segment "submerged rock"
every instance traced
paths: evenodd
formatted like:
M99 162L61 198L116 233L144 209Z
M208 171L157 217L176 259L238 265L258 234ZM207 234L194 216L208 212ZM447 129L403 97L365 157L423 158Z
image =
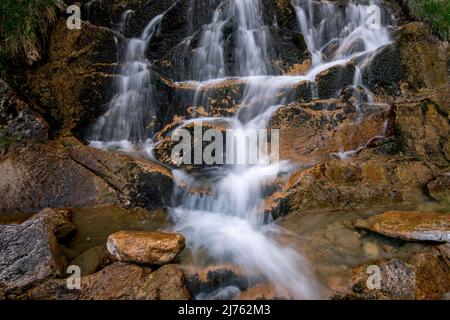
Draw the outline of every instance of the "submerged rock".
M64 274L66 262L60 253L57 241L57 237L64 236L75 228L68 219L68 210L59 210L45 209L28 220L20 224L6 225L0 225L0 289L9 295L14 295L30 287L38 284L50 278L56 277Z
M437 213L427 212L405 211L389 211L379 215L373 216L366 220L361 220L356 223L357 227L370 230L391 237L414 241L425 241L450 242L450 213Z
M156 232L134 231L120 231L109 236L107 243L108 252L118 261L135 262L145 264L152 264L161 265L169 263L174 260L179 253L185 248L185 239L181 234Z
M421 252L413 254L410 258L403 260L395 258L387 260L377 260L370 263L359 266L353 269L351 279L348 279L346 288L338 288L334 289L333 299L366 299L389 300L411 300L415 299L422 300L433 300L446 299L450 288L450 268L448 250L448 244L445 245L435 246Z
M68 289L67 284L65 279L57 279L49 281L27 291L24 295L20 296L21 299L72 300L128 300L132 299L139 300L182 300L189 299L190 295L185 285L185 280L182 272L174 265L166 265L153 272L150 268L118 262L108 266L96 273L87 276L81 277L81 289Z

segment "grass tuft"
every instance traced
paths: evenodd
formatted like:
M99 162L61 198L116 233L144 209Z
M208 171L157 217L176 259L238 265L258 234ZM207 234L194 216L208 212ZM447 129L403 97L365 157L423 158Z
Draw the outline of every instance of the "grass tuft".
M444 39L450 40L450 0L402 0L403 2L408 8L411 14L415 19L428 23L439 36Z

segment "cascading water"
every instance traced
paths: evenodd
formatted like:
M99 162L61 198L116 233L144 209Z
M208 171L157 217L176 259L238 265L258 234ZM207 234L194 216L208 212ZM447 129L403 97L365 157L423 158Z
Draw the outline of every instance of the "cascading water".
M220 119L234 130L235 152L247 154L246 142L255 130L265 128L273 112L279 107L287 103L286 95L278 94L305 80L314 83L319 73L332 67L353 61L357 65L353 84L356 89L363 86L359 65L378 48L390 42L387 26L392 22L383 11L383 23L375 29L366 24L369 6L350 2L345 8L328 2L308 0L293 0L299 25L312 58L312 67L305 74L293 76L279 76L277 71L273 70L268 48L273 45L268 28L264 23L259 0L223 0L214 11L212 21L200 30L198 47L194 50L192 60L193 72L178 71L184 74L190 74L198 87L195 99L199 99L199 90L213 81L221 82L229 76L239 77L246 85L240 108L233 117ZM248 163L230 166L214 167L205 173L189 174L180 169L172 171L176 184L171 212L176 223L176 228L186 236L189 247L194 256L199 252L206 252L212 263L230 262L242 267L248 274L257 273L289 297L310 299L321 297L321 290L310 270L307 262L298 251L280 244L278 240L285 232L275 223L264 224L263 209L267 186L273 185L278 176L289 171L291 167L287 162L272 162L266 153L256 165ZM145 48L161 17L151 20L141 38L129 40L119 83L119 92L113 99L109 110L92 129L91 139L107 144L125 140L138 143L150 137L146 125L152 116L149 63L145 58ZM234 297L240 292L237 288L220 288L211 295L202 294L197 298ZM232 56L234 60L232 70L226 60L229 55L230 39L234 40ZM197 193L188 191L199 185L206 185L209 189L207 193ZM185 121L183 125L199 120L206 122L218 120L204 118ZM189 37L182 42L188 46L193 38Z
M112 147L126 150L130 150L132 143L141 143L150 137L151 133L149 126L152 119L155 115L152 105L153 101L150 71L150 62L146 59L145 54L146 47L162 18L162 15L158 15L151 20L144 30L139 38L132 38L128 40L123 56L122 67L117 82L118 89L116 93L109 104L107 112L99 118L90 131L89 138L91 145L99 147ZM117 26L118 31L123 33L127 19L131 11L129 10L123 14L121 19Z

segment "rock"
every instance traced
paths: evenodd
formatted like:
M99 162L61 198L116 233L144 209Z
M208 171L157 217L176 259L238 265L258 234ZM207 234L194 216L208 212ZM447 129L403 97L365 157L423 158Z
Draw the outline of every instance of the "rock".
M94 273L100 269L105 265L108 260L106 249L104 246L97 246L84 252L80 255L70 262L70 265L75 265L80 267L82 277L83 276L88 275Z
M81 290L71 290L67 288L66 279L57 279L49 281L27 291L24 295L19 297L22 299L68 300L154 300L158 299L165 300L184 300L189 299L190 295L185 286L185 280L182 272L174 265L166 265L153 272L150 268L118 262L116 262L93 274L81 277Z
M395 134L401 141L402 150L407 154L415 155L423 159L431 162L441 167L448 166L450 159L450 134L449 111L435 103L431 100L427 98L423 99L410 101L400 100L395 103L393 108L395 115Z
M431 181L433 177L431 169L425 163L399 157L371 155L369 150L365 150L353 159L343 160L328 160L293 174L283 190L282 195L279 200L284 204L285 211L290 212L298 210L338 209L351 208L367 208L376 204L377 206L395 204L415 204L426 199L422 188Z
M43 111L43 115L48 121L54 132L60 131L66 133L74 131L79 132L88 124L92 122L105 111L101 108L109 102L112 93L110 89L114 84L118 51L123 39L108 29L96 26L83 22L80 30L68 30L65 18L59 18L49 37L48 57L45 63L24 73L11 74L12 83L41 107Z
M9 295L15 295L28 288L38 284L50 278L64 274L66 262L60 254L56 236L64 236L67 231L73 228L73 226L68 219L68 210L59 210L45 209L28 220L20 224L8 225L0 225L0 289Z
M427 251L415 254L409 261L413 266L414 271L416 275L416 291L415 289L416 299L423 300L434 300L447 299L446 295L450 292L450 265L449 244L446 244L434 247Z
M447 254L449 244L435 246L418 253L413 254L406 262L402 260L395 258L388 260L377 260L370 263L356 267L352 271L352 275L345 288L336 289L333 298L338 299L402 299L433 300L446 299L446 295L450 289L450 270L449 257ZM380 278L380 288L375 287L369 288L367 284L377 285L375 268L378 267Z
M430 32L429 28L426 24L419 22L411 22L401 27L393 33L393 37L399 50L401 65L405 73L405 77L407 82L410 87L417 90L423 88L427 88L431 89L448 85L447 57L445 45Z
M127 205L133 204L137 206L152 208L159 207L169 202L170 196L168 190L172 190L172 181L170 172L162 166L135 159L123 154L103 151L85 146L73 138L55 141L45 144L35 144L9 152L6 158L0 164L0 192L5 196L0 199L0 212L14 211L29 212L35 212L47 207L68 207L75 208L113 205L121 203Z
M162 265L167 264L174 260L179 253L185 248L185 239L181 234L156 232L134 231L121 231L108 236L107 249L114 259L119 261L134 262L145 264L151 264Z
M220 264L216 265L212 265L202 268L190 266L184 266L183 270L186 277L187 286L192 294L198 298L209 299L217 296L221 290L228 288L236 288L242 291L247 290L252 285L257 285L266 280L263 277L257 274L251 274L247 273L238 266L231 264ZM234 298L236 293L232 290L226 298Z
M32 109L30 105L13 90L7 83L0 79L0 139L27 140L27 141L32 140L42 142L47 140L49 128L47 122L37 113Z
M394 259L377 261L373 262L372 266L378 267L380 277L379 288L376 287L377 282L373 277L377 275L373 271L368 272L369 265L365 265L357 267L353 270L353 276L350 282L350 287L345 290L337 294L332 298L339 299L390 300L411 300L415 299L415 272L405 262L399 259L393 258ZM369 289L368 283L375 286Z
M357 152L360 148L364 148L375 137L381 137L385 135L385 122L392 116L388 106L383 107L367 104L361 105L359 113L352 103L339 100L315 100L309 103L292 103L277 110L273 115L270 121L271 128L279 130L280 152L280 158L302 163L315 163L322 160L329 159L330 155L344 150Z
M436 200L445 200L450 198L450 173L446 173L438 177L427 185L428 192L432 198L433 197Z
M373 216L365 220L359 220L356 224L357 227L373 231L388 236L413 241L427 241L450 242L450 213L437 213L427 212L405 211L389 211L379 215Z
M353 84L354 77L355 73L355 66L353 63L349 63L345 65L337 65L330 68L318 74L315 79L317 83L319 98L324 99L333 98L337 96L341 89L349 85Z
M76 250L80 254L96 247L105 246L109 235L124 230L151 231L163 230L172 227L169 216L164 209L159 209L151 211L147 209L136 207L127 209L122 207L117 206L109 207L70 208L72 222L77 228L77 232L64 240L64 244L71 249ZM73 257L70 261L77 257Z

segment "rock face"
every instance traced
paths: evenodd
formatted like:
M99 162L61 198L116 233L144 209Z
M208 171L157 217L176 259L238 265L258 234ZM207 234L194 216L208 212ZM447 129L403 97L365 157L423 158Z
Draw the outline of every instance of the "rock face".
M166 265L153 272L150 268L118 262L108 266L96 273L88 276L81 277L81 290L75 289L71 290L67 288L66 280L62 279L57 279L49 281L27 291L24 295L20 296L21 299L69 300L115 300L119 299L126 300L184 300L189 299L190 295L185 285L185 281L183 273L174 265Z
M45 209L28 220L18 225L0 225L0 289L7 294L16 294L23 290L40 283L50 278L64 274L66 263L60 254L56 238L64 236L74 228L68 219L68 211L64 210L59 210Z
M438 213L407 211L389 211L379 215L373 216L366 220L357 221L356 227L367 229L387 236L404 239L404 240L423 241L450 242L450 213Z
M102 107L111 99L111 93L110 89L113 85L117 59L118 45L116 39L120 42L120 38L108 29L83 23L81 30L69 30L66 26L66 19L60 19L54 28L50 37L49 52L47 62L36 69L29 70L24 74L17 74L12 77L15 85L42 107L45 117L49 119L50 124L55 131L60 129L64 132L76 131L93 122L96 117L103 113Z
M107 243L108 252L118 261L131 262L135 262L145 264L152 264L161 265L169 263L185 248L185 239L181 234L171 233L150 232L138 231L120 231L109 236Z
M448 59L446 49L443 43L439 41L436 37L432 35L427 25L419 22L413 22L403 26L395 32L393 36L400 53L400 57L401 65L405 73L406 81L412 88L416 89L427 88L432 89L444 86L448 86L448 71L447 67Z
M48 139L48 134L49 128L47 122L26 103L7 83L0 79L0 138L31 140L42 142Z
M405 261L395 258L387 260L382 260L374 261L369 264L359 266L353 269L351 278L346 289L338 289L332 298L337 299L355 299L410 300L414 299L423 300L437 300L446 299L450 288L450 282L449 245L446 244L432 247L425 251L417 253ZM374 273L374 266L379 268L379 274ZM378 282L374 276L380 276Z
M8 153L7 158L0 162L0 171L2 178L0 182L0 191L5 196L0 199L0 212L7 211L35 212L47 207L82 207L112 205L121 203L126 205L133 204L145 207L159 207L168 201L170 196L167 191L172 189L172 183L170 172L160 166L134 159L122 154L115 154L84 146L75 139L66 139L44 144L30 145Z

